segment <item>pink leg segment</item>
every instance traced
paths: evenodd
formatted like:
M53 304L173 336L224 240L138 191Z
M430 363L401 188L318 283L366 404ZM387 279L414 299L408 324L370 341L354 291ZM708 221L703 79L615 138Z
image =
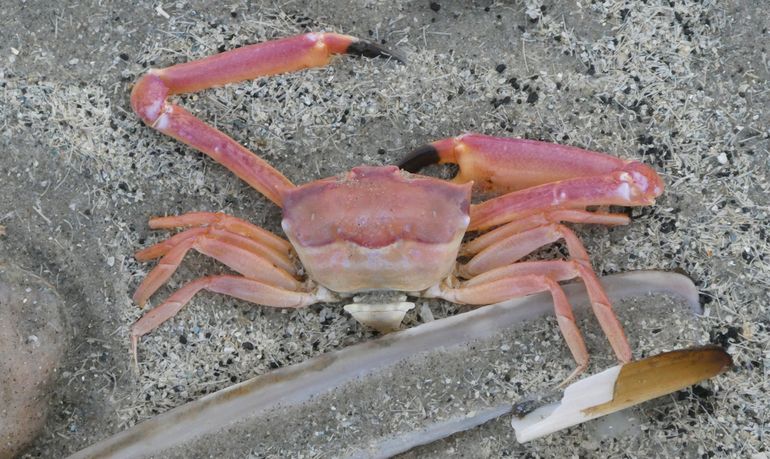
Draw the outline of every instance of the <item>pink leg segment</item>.
M643 174L655 173L642 163L633 163L626 166L626 170L602 176L574 178L509 193L476 205L471 205L471 221L468 230L479 230L502 224L540 212L545 208L564 209L583 209L588 206L605 205L640 206L654 204L654 199L662 190L662 186L650 190L650 177ZM655 175L654 179L660 179Z
M580 260L578 265L580 276L585 284L591 303L592 309L602 329L607 337L614 352L621 363L625 363L629 362L633 359L633 355L625 333L599 280L589 263Z
M292 247L290 243L284 239L274 234L248 222L228 215L223 213L203 212L193 212L178 216L158 217L149 220L149 226L153 229L171 229L183 227L206 227L211 226L219 228L247 237L272 248L277 251L284 254L288 254Z
M134 258L140 262L145 262L162 257L174 248L190 239L193 239L208 232L208 228L202 227L204 228L193 228L174 235L167 239L139 251L134 254Z
M469 278L491 270L500 267L513 263L544 246L562 239L566 241L571 255L577 259L589 261L588 255L573 231L563 225L557 224L546 224L523 232L514 234L506 238L492 244L480 252L467 263L458 267L458 271L461 276Z
M588 254L582 243L572 230L562 225L552 224L512 235L508 238L491 245L482 251L467 264L458 268L459 274L470 277L476 274L487 277L490 283L497 282L504 270L531 272L532 269L543 270L538 272L560 280L576 272L586 285L593 311L598 321L617 357L622 363L632 360L632 353L623 329L613 310L610 302L591 266ZM564 266L557 268L553 265L531 265L523 268L505 267L538 248L541 242L549 243L564 238L571 257L571 269ZM473 288L479 281L469 284L469 288ZM553 270L549 275L548 270Z
M196 91L229 83L308 68L326 65L334 54L348 53L369 56L390 54L376 46L345 35L326 33L311 33L283 39L247 46L195 61L148 72L135 84L131 97L131 103L134 110L146 124L208 155L265 195L269 199L281 207L283 191L293 188L293 184L279 172L262 159L220 131L200 120L181 107L167 102L167 96Z
M227 242L227 238L218 238L205 232L199 235L184 239L166 253L155 268L146 277L134 293L134 300L140 305L144 305L148 298L174 274L189 249L194 249L203 254L208 255L248 278L286 289L293 290L301 288L301 283L284 270L274 265L263 257L253 252Z
M573 279L579 276L579 272L575 260L543 260L541 261L531 261L515 263L488 271L480 274L462 283L463 288L486 283L505 278L516 277L530 275L539 275L546 276L556 281L564 281Z
M236 276L222 275L202 278L192 281L173 294L162 304L154 308L139 319L131 328L131 348L136 364L137 346L139 338L148 333L176 314L197 293L201 290L206 290L227 295L247 301L262 305L283 308L299 308L308 306L318 301L320 297L314 294L286 290L268 285L257 281Z
M204 235L209 238L218 240L226 244L249 252L266 260L277 267L282 269L291 274L296 274L296 267L289 258L289 256L248 237L215 227L192 228L177 234L166 240L135 253L135 258L139 261L148 261L162 256L181 243Z
M616 213L592 212L581 210L558 210L554 211L548 211L508 223L484 234L463 245L461 249L461 255L473 255L495 243L508 237L536 227L554 223L566 222L584 224L599 224L611 226L628 224L630 220L627 215Z
M562 386L584 371L588 365L589 355L583 338L576 324L572 309L562 288L554 279L541 273L550 271L530 264L529 269L522 269L522 274L510 277L503 277L489 282L442 291L440 296L450 301L468 304L489 304L545 291L550 291L554 301L555 314L562 334L578 366L561 384ZM528 270L532 274L523 274Z

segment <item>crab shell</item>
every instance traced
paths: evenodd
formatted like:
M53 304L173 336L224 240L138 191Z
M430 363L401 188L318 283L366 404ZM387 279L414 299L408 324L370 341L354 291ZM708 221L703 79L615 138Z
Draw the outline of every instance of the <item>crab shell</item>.
M313 182L287 191L283 194L284 212L282 226L303 265L312 279L333 292L350 293L378 290L417 292L435 285L450 274L455 263L463 236L470 221L469 212L472 183L459 185L403 171L394 166L378 167L360 166L343 175Z

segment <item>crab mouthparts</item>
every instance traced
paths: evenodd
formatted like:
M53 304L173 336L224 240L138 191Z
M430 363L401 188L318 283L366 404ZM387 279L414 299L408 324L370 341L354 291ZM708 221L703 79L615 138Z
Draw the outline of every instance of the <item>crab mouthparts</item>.
M359 322L384 334L398 330L407 311L411 310L415 307L414 303L405 301L407 296L400 296L396 301L384 303L365 303L359 302L365 297L353 297L354 302L345 306L343 309L354 317Z

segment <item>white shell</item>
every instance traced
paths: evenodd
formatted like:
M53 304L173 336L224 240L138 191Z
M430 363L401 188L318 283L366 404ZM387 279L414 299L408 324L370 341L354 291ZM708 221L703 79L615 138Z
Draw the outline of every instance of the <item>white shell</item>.
M400 302L380 304L352 303L345 306L343 309L353 316L357 321L382 333L388 333L399 329L406 312L415 307L415 303L402 301Z
M622 366L614 366L600 373L578 381L570 385L565 389L563 397L560 402L550 404L539 408L528 414L523 418L512 417L511 423L518 442L523 443L589 420L603 415L601 414L587 415L584 410L613 400L616 379Z

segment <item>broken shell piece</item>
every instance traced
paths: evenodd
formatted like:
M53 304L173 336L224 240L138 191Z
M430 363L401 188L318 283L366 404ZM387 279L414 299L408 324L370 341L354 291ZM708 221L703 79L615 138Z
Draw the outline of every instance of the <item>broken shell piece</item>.
M676 391L720 374L732 365L732 358L719 346L705 346L668 352L608 369L600 373L572 384L566 388L561 401L540 407L521 418L514 417L512 423L517 439L521 443L535 439L568 427L573 426Z
M402 301L398 302L381 304L352 303L345 306L344 310L350 314L359 322L384 334L392 332L399 329L406 312L414 308L415 303Z

